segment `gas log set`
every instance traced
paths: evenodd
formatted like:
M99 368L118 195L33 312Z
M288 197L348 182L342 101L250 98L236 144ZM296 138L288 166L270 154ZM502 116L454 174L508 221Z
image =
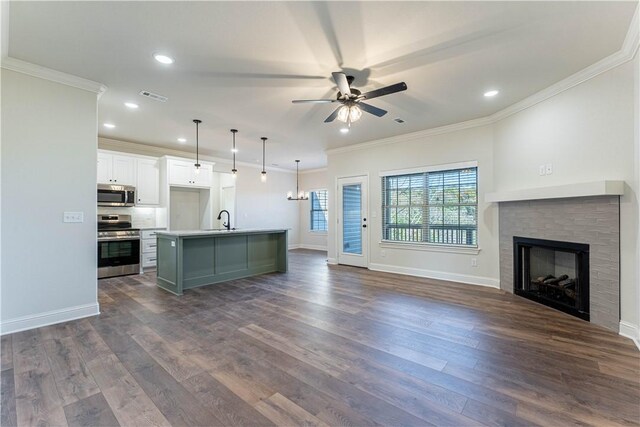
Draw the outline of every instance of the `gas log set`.
M541 294L546 294L546 296L558 299L570 298L570 299L575 300L576 294L576 282L575 278L569 278L568 275L564 274L556 278L554 275L541 276L531 280L531 291L537 291Z

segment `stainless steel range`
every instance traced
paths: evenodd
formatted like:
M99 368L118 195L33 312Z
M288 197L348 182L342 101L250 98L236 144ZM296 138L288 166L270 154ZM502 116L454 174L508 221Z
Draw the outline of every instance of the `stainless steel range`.
M140 273L140 230L132 228L131 215L98 215L98 278L102 278L134 274Z

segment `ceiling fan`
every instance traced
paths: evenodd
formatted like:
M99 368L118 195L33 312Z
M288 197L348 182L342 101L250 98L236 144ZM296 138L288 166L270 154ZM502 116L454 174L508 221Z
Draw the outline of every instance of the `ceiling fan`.
M346 123L351 123L360 119L363 110L378 117L384 116L387 111L368 104L362 101L403 91L407 89L406 83L402 82L364 93L350 86L355 77L346 75L342 72L333 72L332 76L338 87L339 91L335 99L297 100L291 102L296 103L338 103L342 104L330 115L323 121L326 123L332 122L336 119Z

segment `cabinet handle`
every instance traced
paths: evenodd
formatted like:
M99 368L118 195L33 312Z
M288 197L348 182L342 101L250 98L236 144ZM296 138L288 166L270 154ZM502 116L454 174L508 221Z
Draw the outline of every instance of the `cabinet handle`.
M155 247L158 245L149 245L149 247Z
M156 261L156 258L149 258L149 261Z

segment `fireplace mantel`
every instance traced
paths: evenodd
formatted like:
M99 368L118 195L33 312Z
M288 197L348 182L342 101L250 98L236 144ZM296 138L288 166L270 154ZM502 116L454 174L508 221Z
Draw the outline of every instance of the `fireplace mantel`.
M624 181L610 180L597 181L556 186L542 187L500 192L489 193L485 195L485 201L489 203L493 202L497 203L504 202L551 199L578 197L624 195Z

